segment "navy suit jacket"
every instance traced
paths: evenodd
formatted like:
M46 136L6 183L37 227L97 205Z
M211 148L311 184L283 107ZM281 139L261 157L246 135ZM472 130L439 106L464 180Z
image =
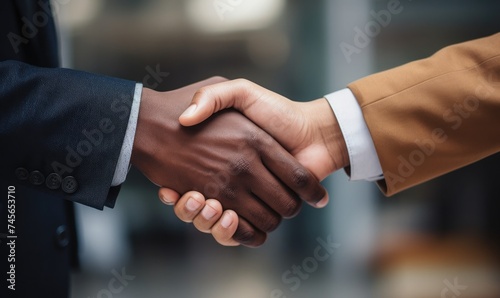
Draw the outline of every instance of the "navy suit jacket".
M72 209L72 202L77 202L96 208L113 207L119 189L110 187L126 130L135 87L134 82L77 71L58 68L58 55L55 26L48 0L4 0L1 5L0 14L0 188L4 193L0 202L0 220L2 272L15 265L15 292L6 287L13 283L2 276L1 297L27 297L33 295L48 297L66 297L68 293L68 273L76 248ZM15 262L7 262L11 247L4 245L13 239L6 239L7 212L14 209L15 213ZM15 187L15 205L8 201L6 194L9 186Z

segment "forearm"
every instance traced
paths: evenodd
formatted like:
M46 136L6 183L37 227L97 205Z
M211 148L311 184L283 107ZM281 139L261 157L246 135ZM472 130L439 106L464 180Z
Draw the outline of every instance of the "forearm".
M0 91L2 127L0 131L0 137L3 145L1 157L2 165L1 180L11 181L49 193L53 196L78 202L101 209L107 200L113 176L127 126L132 98L134 94L134 82L111 78L72 70L39 68L18 62L8 61L0 63L0 76L4 80ZM72 177L77 184L77 188L64 188L62 183L66 177ZM28 173L27 177L15 173L20 167ZM29 179L36 170L39 179ZM52 185L46 177L51 177Z
M430 58L418 61L362 79L349 85L359 103L373 139L383 169L385 180L378 183L386 195L390 195L474 162L500 150L500 136L498 132L500 109L500 85L497 78L500 68L500 33L493 36L445 48Z

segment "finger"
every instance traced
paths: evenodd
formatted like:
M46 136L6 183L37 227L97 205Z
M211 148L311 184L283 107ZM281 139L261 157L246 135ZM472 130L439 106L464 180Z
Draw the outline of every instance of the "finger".
M240 218L244 218L250 224L257 229L263 232L268 233L274 231L279 225L282 219L283 218L259 198L249 192L248 194L240 195L241 197L236 200L229 200L224 203L224 208L236 211Z
M258 97L253 95L259 91L269 91L249 81L242 79L235 80L203 87L195 94L190 105L183 114L179 118L180 123L185 126L192 126L201 123L215 113L221 110L232 107L245 114L247 111L246 107L251 106L252 104Z
M204 207L205 205L205 199L203 195L198 192L192 191L183 195L174 207L174 211L177 217L184 222L191 223Z
M234 236L238 227L239 221L237 214L231 210L226 210L222 215L220 219L214 224L211 231L212 235L216 241L220 244L224 246L237 246L241 244L232 238Z
M254 227L244 218L240 216L238 219L238 225L236 231L233 236L233 239L239 243L245 246L252 247L256 247L260 246L265 242L267 238L267 234L259 230ZM214 233L215 230L211 231Z
M201 211L194 219L193 222L194 226L201 232L206 233L210 233L213 227L221 218L223 214L223 209L221 204L218 200L210 199L206 200L204 208Z
M168 205L173 205L177 203L180 198L180 194L175 191L171 189L165 188L160 188L158 192L159 199L165 204Z
M314 176L269 135L262 133L259 137L260 142L259 146L261 149L261 157L264 164L271 172L303 200L317 208L324 207L328 201L328 195L325 189Z
M264 204L266 204L282 217L287 218L291 218L299 213L301 206L301 200L299 196L291 191L289 188L279 181L278 181L276 177L263 167L265 170L254 176L251 190L255 196L259 198Z

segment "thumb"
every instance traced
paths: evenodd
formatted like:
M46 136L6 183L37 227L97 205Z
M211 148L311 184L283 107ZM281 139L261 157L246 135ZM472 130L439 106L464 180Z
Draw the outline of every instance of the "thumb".
M195 94L195 95L191 103L187 109L183 113L179 118L179 122L184 126L193 126L202 122L218 111L215 107L215 103L208 99L204 100L199 98L204 96L199 94L199 92Z
M251 100L249 97L250 82L239 78L238 80L228 81L204 87L196 92L192 100L190 105L179 118L179 122L184 126L192 126L202 122L218 111L232 107L243 112L247 102Z

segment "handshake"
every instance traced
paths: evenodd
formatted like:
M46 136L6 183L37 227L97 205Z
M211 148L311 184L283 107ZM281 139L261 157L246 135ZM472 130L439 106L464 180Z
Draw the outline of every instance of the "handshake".
M132 153L131 162L155 184L162 187L159 192L160 199L166 204L175 205L175 213L183 221L192 222L199 231L212 234L220 244L229 245L259 246L265 242L267 234L276 229L282 219L292 217L299 212L302 200L317 208L324 207L328 201L328 194L319 182L333 172L349 165L347 148L335 116L325 98L305 103L294 102L244 79L231 81L221 78L212 78L207 80L170 92L157 92L147 88L143 89L135 138Z

